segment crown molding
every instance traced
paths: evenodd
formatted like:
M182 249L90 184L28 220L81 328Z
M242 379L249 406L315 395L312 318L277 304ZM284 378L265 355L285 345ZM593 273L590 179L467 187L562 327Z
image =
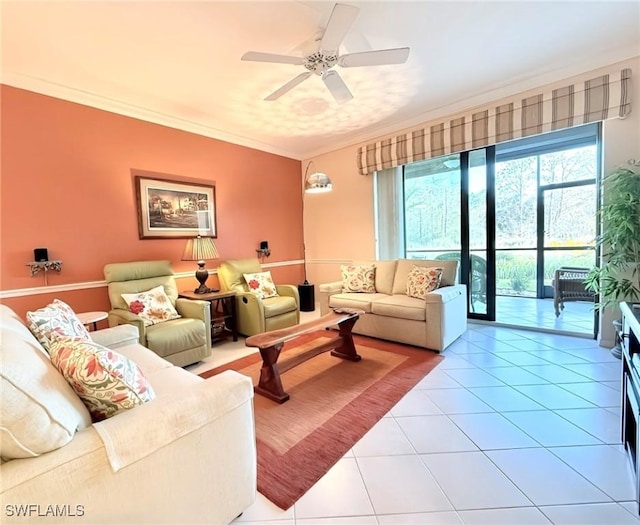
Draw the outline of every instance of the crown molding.
M0 80L2 84L94 108L183 131L273 154L301 161L301 156L293 152L274 147L273 145L191 121L130 104L121 101L28 75L13 72L3 73Z

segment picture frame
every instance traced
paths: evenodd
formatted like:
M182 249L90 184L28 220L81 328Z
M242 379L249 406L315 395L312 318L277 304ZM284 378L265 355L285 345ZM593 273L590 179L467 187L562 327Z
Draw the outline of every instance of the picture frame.
M186 238L190 238L197 235L216 238L217 234L215 190L215 185L153 177L145 175L138 175L134 172L138 217L139 239Z

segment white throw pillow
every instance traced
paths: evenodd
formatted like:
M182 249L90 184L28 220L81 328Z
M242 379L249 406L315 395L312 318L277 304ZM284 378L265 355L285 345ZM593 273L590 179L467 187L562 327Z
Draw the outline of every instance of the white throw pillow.
M426 294L431 292L440 286L443 270L443 268L437 267L423 267L414 265L407 276L406 293L407 296L421 299L426 299Z
M342 278L342 292L345 293L353 292L368 293L376 293L375 282L375 264L367 264L365 265L342 265L340 266Z
M0 434L0 457L4 460L33 457L52 451L69 443L77 431L91 425L91 417L85 406L67 382L52 364L47 354L30 331L10 308L0 304L0 322L1 326L0 345Z
M53 342L50 349L51 361L86 405L94 421L99 421L113 416L118 413L138 406L155 398L155 393L142 372L135 362L115 351L94 342L75 338L61 338Z
M171 302L170 298L166 294L162 285L160 285L150 290L135 294L120 294L128 306L130 311L143 319L145 326L149 326L170 320L180 318L180 316Z
M89 333L86 328L69 305L58 299L54 299L52 303L44 307L32 312L27 312L26 316L29 328L41 344L47 350L54 339L60 337L79 337L87 340L91 339Z
M260 298L264 299L278 296L276 285L274 283L270 271L264 272L243 274L245 280L251 292L255 293Z

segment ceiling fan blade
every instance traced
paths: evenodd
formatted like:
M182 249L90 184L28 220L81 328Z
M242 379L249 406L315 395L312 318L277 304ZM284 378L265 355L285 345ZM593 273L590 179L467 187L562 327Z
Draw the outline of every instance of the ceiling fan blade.
M301 57L292 56L258 52L248 51L240 59L244 61L251 61L275 63L280 63L296 65L300 65L304 64L304 59Z
M379 65L398 64L404 63L408 59L410 47L399 48L355 53L342 55L338 61L338 65L345 67L354 67Z
M320 43L320 49L326 52L337 52L348 30L357 17L359 11L358 7L342 4L335 4Z
M338 103L343 103L350 100L354 97L340 76L336 71L332 70L322 75L322 79L333 96Z
M266 97L264 100L268 101L272 101L277 99L286 93L311 76L312 72L306 72L297 76Z

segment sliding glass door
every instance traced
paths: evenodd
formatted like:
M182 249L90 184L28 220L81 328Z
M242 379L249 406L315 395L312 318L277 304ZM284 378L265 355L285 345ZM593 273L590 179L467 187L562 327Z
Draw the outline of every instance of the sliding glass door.
M496 320L496 301L504 306L497 311L509 312L518 301L507 301L499 298L527 298L540 300L553 297L553 279L557 270L564 267L591 268L596 264L595 240L597 233L597 185L599 125L588 125L452 155L429 159L404 166L402 174L404 197L404 257L424 259L454 259L460 261L459 281L468 286L468 314L470 318ZM569 315L557 321L552 308L537 305L531 314L532 323L554 321L548 328L558 328L563 319L569 324L563 330L589 332L593 327L594 316L584 312L593 304L582 307L582 319L571 320Z
M493 271L494 258L492 237L493 225L493 181L493 147L422 161L405 166L404 171L406 257L418 259L457 260L459 264L458 282L467 285L469 317L492 320L495 314Z

